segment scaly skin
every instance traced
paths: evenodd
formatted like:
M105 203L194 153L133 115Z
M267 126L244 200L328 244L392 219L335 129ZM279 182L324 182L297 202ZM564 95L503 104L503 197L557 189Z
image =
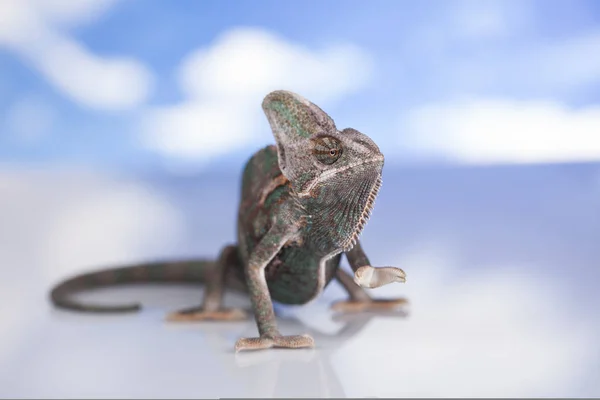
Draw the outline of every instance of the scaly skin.
M301 348L314 346L314 340L308 335L283 336L279 333L272 301L288 304L305 304L316 298L335 277L348 292L349 300L336 303L333 309L345 312L390 309L406 304L406 299L372 300L362 288L372 288L395 282L404 282L405 274L401 269L393 267L373 268L357 240L371 213L380 186L384 157L375 143L367 136L351 128L339 131L330 117L317 106L298 95L287 91L274 91L266 96L262 105L276 140L276 146L268 146L255 153L247 163L242 176L241 198L238 211L237 244L226 246L217 261L191 261L169 264L148 264L81 275L64 282L54 289L52 299L57 306L84 311L136 311L139 305L109 307L76 303L69 298L70 292L92 286L145 281L182 281L203 282L207 285L201 306L169 314L170 321L231 320L246 318L243 311L222 308L223 290L227 287L245 291L251 300L259 336L252 338L240 338L235 345L236 351L263 349L273 347ZM354 274L353 278L339 268L342 252L346 255Z
M123 284L163 282L184 283L201 283L205 281L206 272L211 262L202 260L188 260L190 261L167 262L158 262L141 264L90 272L73 277L58 284L53 288L50 294L52 301L57 307L79 311L102 313L127 312L134 312L140 310L142 306L138 303L110 306L78 303L71 299L71 294L93 288L98 288Z

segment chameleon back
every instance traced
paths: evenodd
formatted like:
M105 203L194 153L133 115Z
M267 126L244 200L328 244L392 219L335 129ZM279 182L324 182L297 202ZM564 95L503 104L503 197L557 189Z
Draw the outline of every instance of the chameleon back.
M279 167L276 146L272 145L257 151L247 163L242 175L241 200L238 215L238 225L237 229L239 256L243 262L238 268L238 277L242 278L244 273L242 265L247 265L251 252L271 227L274 216L280 215L279 211L284 207L298 213L300 219L304 211L298 207L289 207L295 201L291 195L291 188L289 182L283 175ZM265 269L266 280L273 300L287 304L303 304L311 300L317 295L319 262L322 256L301 241L287 243L273 259ZM337 255L326 263L326 284L332 280L342 255Z

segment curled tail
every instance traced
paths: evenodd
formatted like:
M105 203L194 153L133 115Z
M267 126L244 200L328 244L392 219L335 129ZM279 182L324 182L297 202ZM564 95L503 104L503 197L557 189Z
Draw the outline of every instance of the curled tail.
M201 260L191 260L187 261L147 263L84 273L70 278L59 283L51 290L50 297L53 304L57 307L77 311L103 313L117 313L134 312L141 309L141 304L136 303L121 305L99 305L79 303L72 298L72 294L89 289L126 284L149 283L201 283L205 281L204 277L212 265L213 261Z

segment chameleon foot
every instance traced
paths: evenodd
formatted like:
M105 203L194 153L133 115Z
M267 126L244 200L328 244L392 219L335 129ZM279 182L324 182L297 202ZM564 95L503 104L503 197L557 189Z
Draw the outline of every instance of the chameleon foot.
M404 298L399 298L397 299L377 299L364 301L362 300L353 300L339 301L333 304L331 308L332 310L338 312L351 313L377 311L392 311L404 305L408 304L408 300Z
M405 283L406 279L406 274L402 269L394 267L382 267L362 266L355 271L354 278L354 282L359 286L365 288L376 288L395 282Z
M184 322L207 321L238 321L247 319L247 315L242 309L221 309L213 311L206 311L200 308L194 308L192 309L182 310L168 314L166 320L172 322Z
M239 338L235 345L235 351L238 352L244 350L258 350L272 348L310 348L314 347L314 339L306 334L304 335L280 336L265 336L250 338Z

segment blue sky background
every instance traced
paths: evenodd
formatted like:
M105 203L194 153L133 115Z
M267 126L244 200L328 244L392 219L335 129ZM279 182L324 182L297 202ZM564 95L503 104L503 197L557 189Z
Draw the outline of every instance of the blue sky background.
M0 397L74 396L119 397L212 397L343 397L598 397L600 369L599 266L600 195L600 3L596 1L368 1L0 0L0 305L0 349ZM373 137L386 156L383 188L361 240L374 266L396 265L407 271L407 283L376 289L374 297L408 296L411 306L409 319L376 319L353 338L320 340L316 363L296 362L288 352L268 353L248 370L228 353L237 337L257 333L253 322L174 329L162 325L165 312L198 303L198 288L120 292L127 300L140 299L146 308L140 315L122 317L82 316L50 309L47 289L66 276L108 266L185 257L215 258L222 246L235 240L240 168L253 151L274 141L260 106L264 94L280 88L297 91L329 112L340 128L351 126ZM281 323L286 332L335 331L328 304L346 296L334 282L315 304L292 311L302 324ZM295 377L317 375L314 386L295 384ZM96 293L99 302L119 301L118 294ZM384 360L395 368L379 368Z
M255 149L273 140L260 109L260 99L272 88L286 88L303 94L329 112L341 127L352 126L372 136L380 145L390 163L441 160L468 163L561 162L596 160L600 155L600 110L600 5L593 1L362 1L244 2L223 1L89 0L74 2L64 0L2 0L4 26L0 32L0 161L10 165L59 165L125 169L200 168L218 160L235 169ZM157 109L168 112L187 105L197 105L213 114L215 103L221 119L214 123L222 128L222 120L238 120L239 125L224 131L204 122L202 113L193 111L152 131ZM195 54L213 54L213 70L198 62L188 64L188 75L192 81L218 82L207 88L207 84L181 84L182 66ZM126 60L128 71L114 72L109 65L116 60ZM316 62L314 71L306 66Z

